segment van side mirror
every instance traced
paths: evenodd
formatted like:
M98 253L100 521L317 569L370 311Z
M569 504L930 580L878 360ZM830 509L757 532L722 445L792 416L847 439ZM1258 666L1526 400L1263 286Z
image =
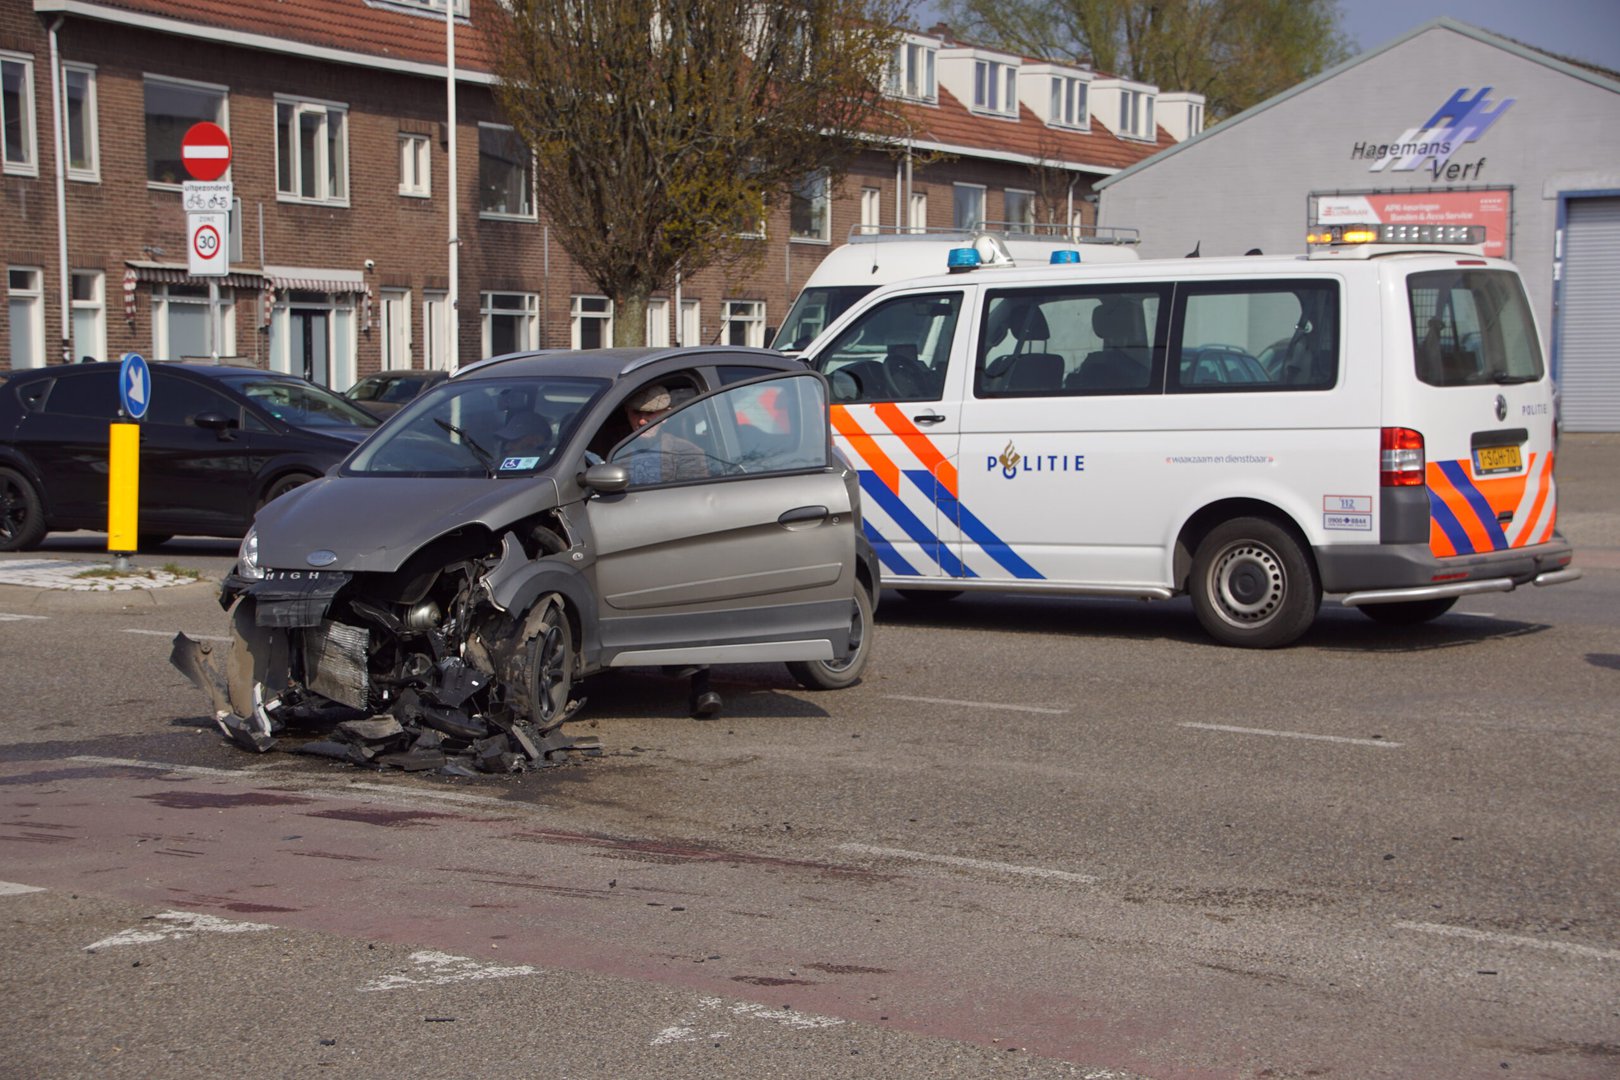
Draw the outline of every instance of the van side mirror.
M622 465L611 463L600 463L587 468L581 477L582 485L606 495L621 492L628 488L630 481L629 471Z

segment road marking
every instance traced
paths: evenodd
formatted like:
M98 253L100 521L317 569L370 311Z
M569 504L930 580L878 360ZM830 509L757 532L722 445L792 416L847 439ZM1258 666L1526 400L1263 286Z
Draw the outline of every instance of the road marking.
M1232 733L1351 744L1387 748L1399 748L1403 743L1379 739L1348 737L1253 728L1195 722L1181 722L1179 726L1204 730Z
M417 966L418 974L392 973L360 986L359 992L378 992L414 986L435 986L467 981L535 975L539 970L529 965L506 966L484 965L472 959L434 951L420 951L411 954L410 959Z
M842 1019L797 1012L790 1009L777 1009L755 1003L743 1002L727 1003L719 998L705 997L698 1000L699 1009L706 1011L725 1011L738 1018L767 1021L798 1030L826 1029L847 1023ZM662 1030L651 1039L652 1047L707 1040L716 1041L730 1037L730 1031L716 1030L700 1035L698 1025L700 1017L690 1016Z
M0 613L0 622L12 621L35 620L44 620L50 618L45 616L26 614L4 613Z
M47 891L43 888L17 883L0 881L0 896L19 895Z
M429 790L415 790L404 793L414 797L421 797L449 802L476 805L488 805L510 810L513 806L505 800L456 792L441 792ZM363 782L354 782L343 786L348 790L358 789L388 794L398 798L403 794L399 789L388 785Z
M88 764L147 769L151 770L201 776L241 779L241 775L238 771L199 766L164 763L135 759L82 755L69 757L68 760Z
M174 631L126 628L122 632L163 637L172 639L175 635ZM193 634L189 634L185 636L198 641L221 642L229 643L233 640L228 636L216 636Z
M893 694L883 696L889 699L976 709L1025 712L1054 715L1061 715L1069 713L1070 709L1019 705L1000 702L994 703Z
M358 789L388 795L395 801L408 805L412 799L419 798L463 804L486 805L511 811L513 805L505 800L456 792L424 790L403 790L388 785L362 782L349 782L330 790L320 790L314 782L303 792L312 796L339 799L349 798L344 793ZM67 760L89 764L144 769L190 775L252 781L251 774L286 766L287 762L264 762L246 766L241 770L228 770L209 767L158 762L135 759L80 755Z
M1459 937L1508 946L1522 946L1550 950L1588 958L1620 961L1620 950L1606 949L1570 943L1480 930L1443 924L1434 924L1405 921L1396 921L1395 928L1441 935Z
M270 924L236 922L197 912L169 911L153 916L153 920L163 921L154 929L132 928L84 947L85 952L107 947L152 943L204 933L244 933L274 929Z
M1095 876L1046 868L956 856L941 855L855 843L838 844L838 850L859 854L937 863L964 868L1089 884L1098 880Z

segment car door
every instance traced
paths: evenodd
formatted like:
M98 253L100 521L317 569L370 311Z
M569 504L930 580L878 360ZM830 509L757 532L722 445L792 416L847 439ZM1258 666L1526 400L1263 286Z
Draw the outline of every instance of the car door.
M596 550L594 576L604 654L610 665L827 659L841 654L849 628L855 587L856 517L842 467L830 450L826 382L814 372L797 372L736 384L685 405L618 445L608 462L625 466L632 478L627 491L589 497L584 508Z
M61 369L38 412L27 412L17 429L16 442L38 469L49 517L59 527L105 527L108 496L109 427L119 412L118 366L98 365Z
M242 429L242 406L237 400L191 376L160 366L154 366L150 406L142 424L140 514L142 527L172 531L195 529L207 533L245 529L253 511L253 460L249 437ZM203 427L198 421L226 423L226 427Z

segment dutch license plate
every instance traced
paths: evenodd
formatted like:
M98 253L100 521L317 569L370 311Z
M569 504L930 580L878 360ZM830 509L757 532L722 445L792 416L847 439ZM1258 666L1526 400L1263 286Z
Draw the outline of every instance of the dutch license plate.
M1516 471L1521 468L1521 458L1520 447L1514 445L1495 447L1480 447L1475 450L1475 469L1477 474L1487 474Z

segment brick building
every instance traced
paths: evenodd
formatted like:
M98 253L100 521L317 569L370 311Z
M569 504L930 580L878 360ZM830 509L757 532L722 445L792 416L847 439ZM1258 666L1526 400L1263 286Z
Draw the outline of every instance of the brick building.
M488 33L496 0L456 0L454 140L448 117L444 0L0 0L0 118L4 129L0 245L7 271L7 302L0 316L0 367L31 367L80 357L234 355L343 389L359 375L389 367L445 367L521 347L589 347L611 341L612 308L554 240L526 161L492 99ZM1092 184L1201 129L1201 98L957 43L940 27L905 37L896 54L890 91L910 133L904 149L866 154L835 190L815 176L766 219L760 258L744 271L705 270L654 301L648 313L648 343L715 341L762 344L816 264L854 229L947 228L977 221L1093 225ZM179 140L200 120L225 127L233 143L230 276L205 280L188 274ZM448 194L451 145L456 147L457 210L452 234ZM457 288L451 291L450 236L459 237Z

